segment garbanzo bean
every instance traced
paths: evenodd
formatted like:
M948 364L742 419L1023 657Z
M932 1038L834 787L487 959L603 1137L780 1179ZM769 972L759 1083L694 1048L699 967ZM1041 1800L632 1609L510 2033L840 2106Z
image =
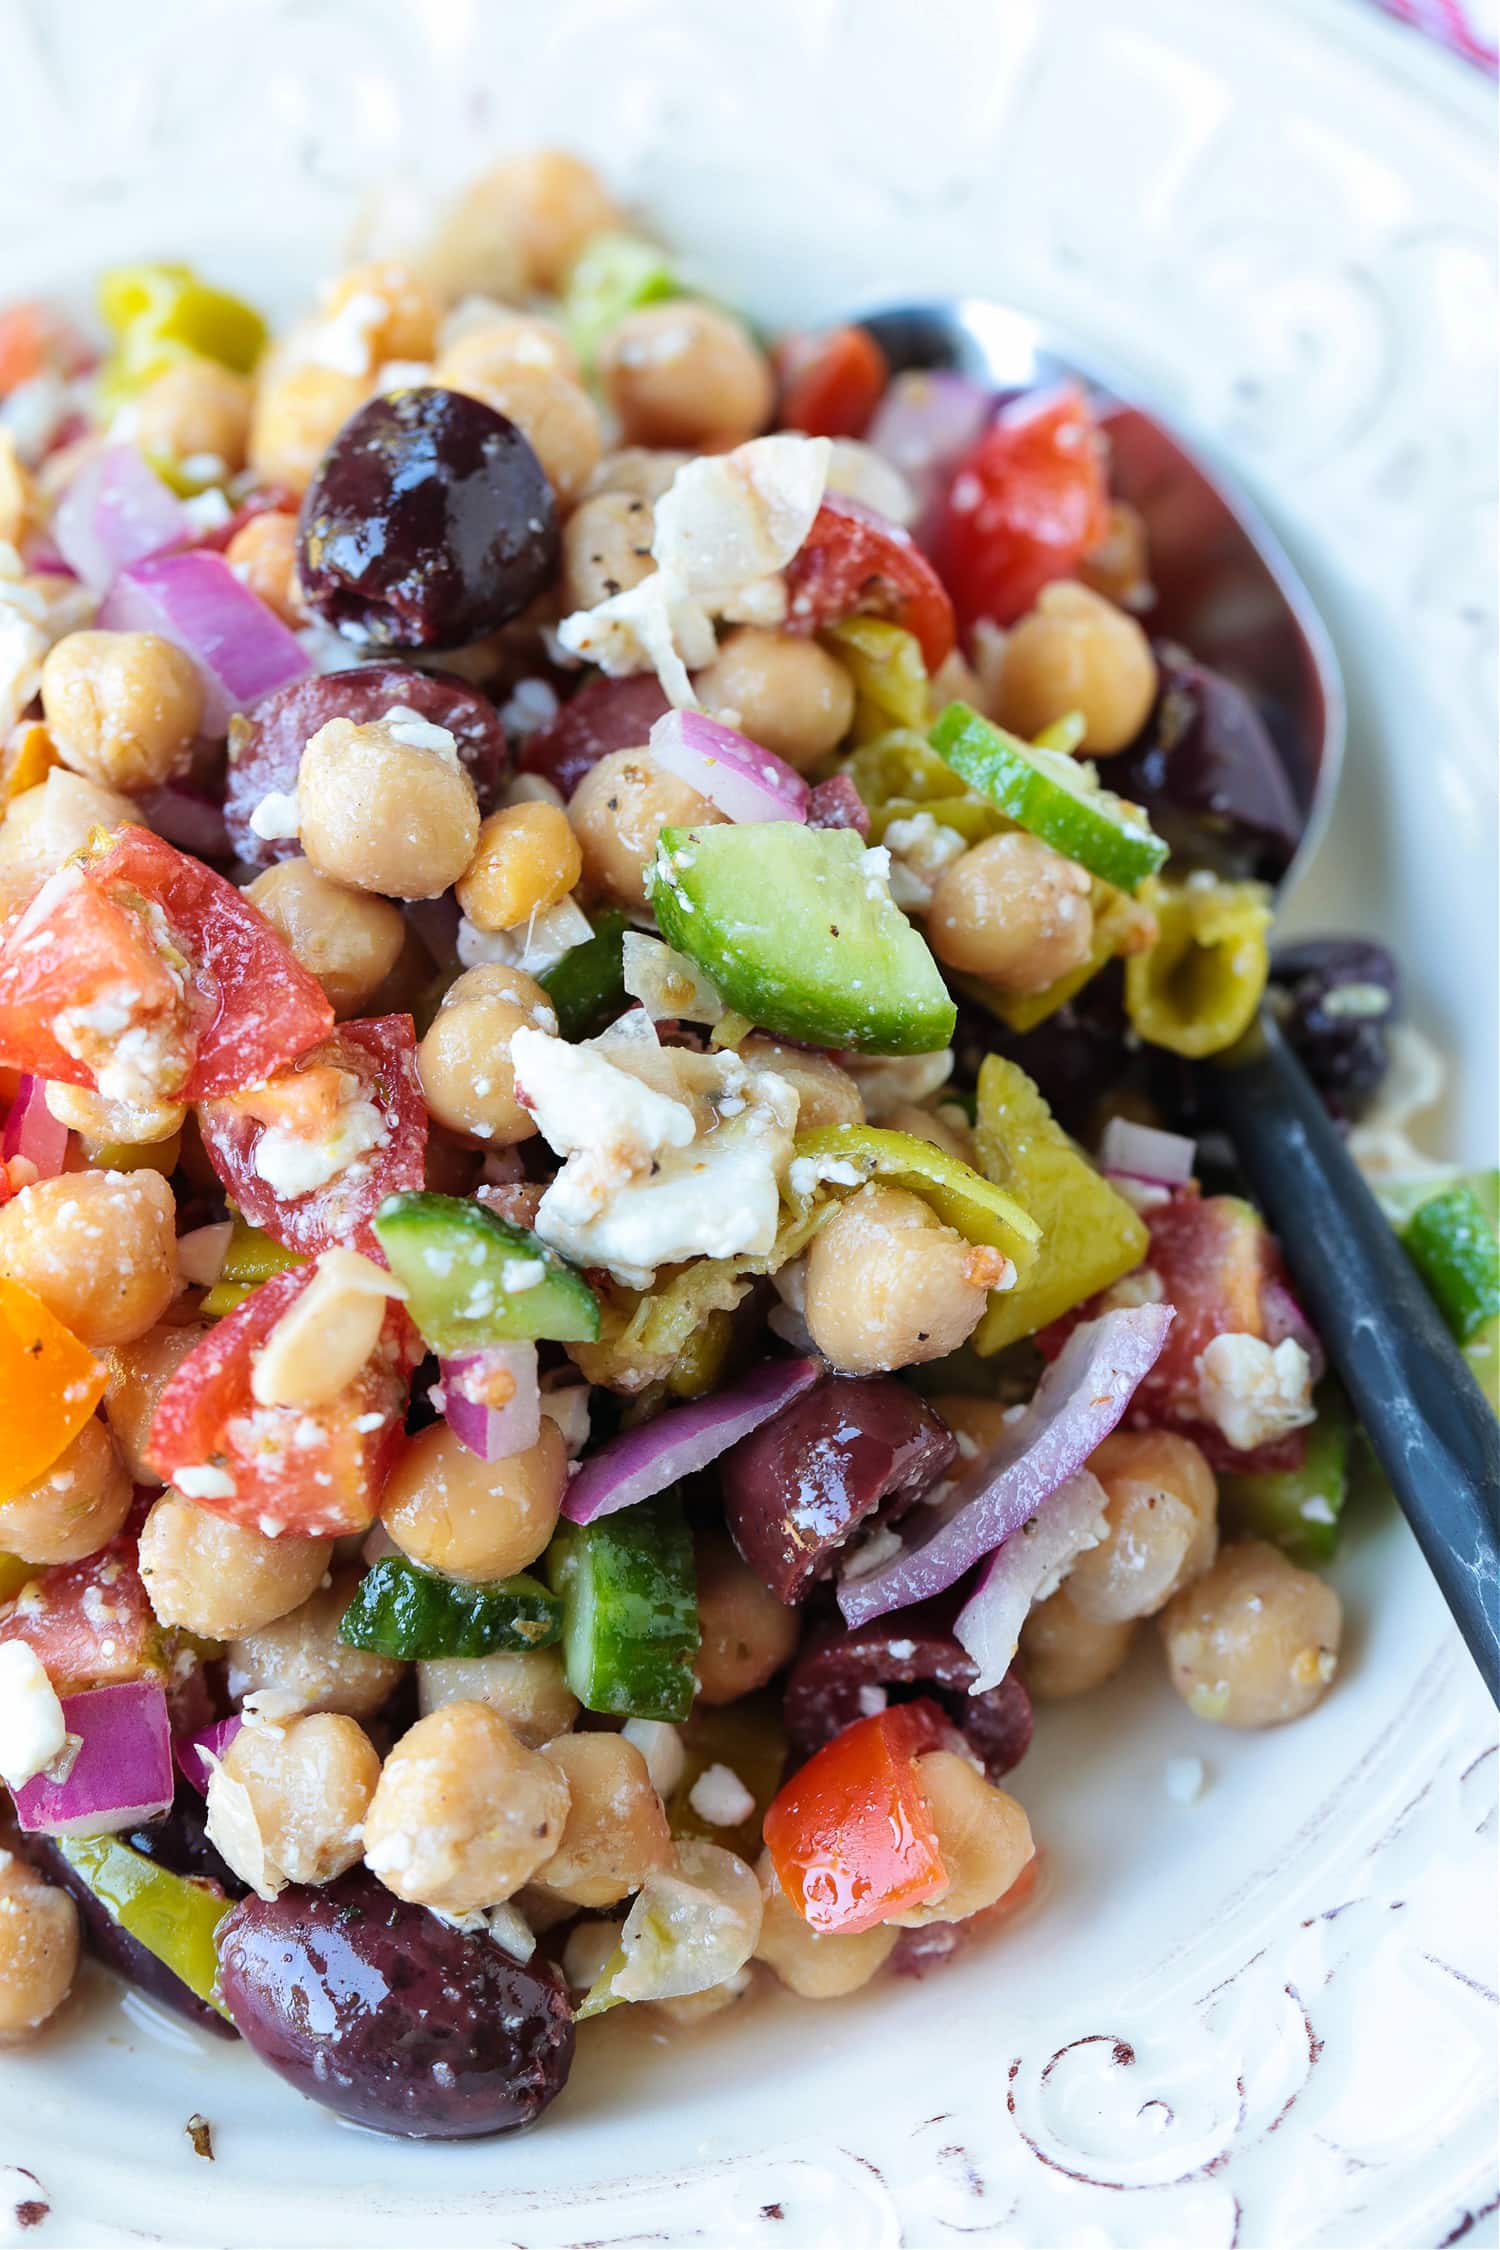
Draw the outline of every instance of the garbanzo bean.
M335 435L365 400L369 378L298 359L286 348L272 351L258 374L249 441L249 463L259 480L301 493L313 479Z
M480 826L474 784L455 756L404 741L384 719L363 725L338 717L317 730L303 750L297 782L302 848L315 870L335 882L396 898L418 899L438 896L460 878L472 857Z
M1037 1700L1058 1700L1089 1691L1115 1675L1126 1661L1137 1628L1134 1620L1103 1624L1083 1615L1072 1603L1066 1581L1050 1597L1032 1609L1022 1626L1019 1643L1026 1686Z
M715 308L685 299L632 312L607 336L599 354L600 377L626 443L705 451L731 447L756 435L769 421L775 391L769 364L741 323Z
M245 893L278 932L300 964L317 979L338 1016L357 1015L397 965L406 930L400 910L387 899L337 883L321 873L304 857L278 861L247 886Z
M1148 606L1152 597L1148 541L1144 519L1137 508L1128 502L1114 501L1109 509L1109 527L1104 540L1083 557L1078 567L1079 580L1100 595L1124 609L1135 610Z
M113 1145L144 1149L166 1142L175 1142L187 1118L186 1104L159 1102L138 1106L110 1099L85 1088L61 1082L49 1082L45 1095L50 1114L81 1136L86 1145L96 1149ZM168 1162L154 1166L168 1175L175 1166L175 1155Z
M279 510L267 510L249 519L232 537L225 550L225 560L247 588L295 630L309 623L297 580L297 525L295 516Z
M372 1743L352 1717L321 1713L242 1727L223 1756L222 1771L209 1776L206 1832L234 1871L263 1896L273 1896L286 1883L322 1885L357 1863L362 1854L363 1823L380 1776L380 1760Z
M1263 1542L1247 1541L1223 1547L1212 1567L1171 1599L1159 1620L1173 1686L1197 1716L1235 1727L1266 1727L1300 1716L1320 1702L1336 1672L1341 1633L1341 1604L1335 1591L1313 1573L1295 1567L1278 1550Z
M103 1404L104 1414L130 1477L138 1484L160 1485L160 1476L146 1463L145 1450L160 1393L185 1358L207 1332L206 1327L190 1323L181 1326L160 1324L131 1342L113 1347L109 1354L109 1378Z
M328 1585L319 1583L300 1605L262 1626L232 1639L227 1653L229 1694L237 1700L252 1692L273 1689L297 1712L335 1712L360 1721L374 1715L389 1699L407 1670L404 1662L350 1646L338 1638L338 1626L365 1572L356 1562L334 1572Z
M420 1662L417 1667L419 1706L424 1715L454 1701L479 1701L488 1705L506 1719L522 1743L535 1749L570 1730L581 1707L566 1683L562 1651L555 1647L469 1659L442 1659Z
M695 676L695 692L705 708L803 772L834 749L848 731L854 717L854 687L848 671L813 639L742 625L726 636L714 661Z
M439 1124L495 1147L514 1145L536 1134L535 1121L516 1099L509 1044L516 1030L524 1025L555 1032L558 1020L542 987L520 970L487 963L457 978L418 1048L418 1067L429 1112Z
M627 493L608 491L584 499L568 518L562 536L562 600L565 611L589 608L637 585L656 568L652 555L653 513L650 503Z
M158 1621L212 1639L228 1640L247 1634L298 1607L324 1576L332 1551L329 1539L285 1537L272 1539L225 1520L170 1489L154 1503L141 1530L139 1570Z
M868 1983L884 1964L900 1938L895 1926L881 1924L854 1934L815 1932L782 1891L768 1852L763 1854L756 1869L763 1895L763 1917L754 1957L770 1967L780 1982L804 2000L839 1999Z
M937 1219L923 1199L900 1189L869 1185L848 1198L813 1239L807 1254L805 1320L815 1343L837 1369L858 1374L888 1371L946 1356L968 1338L983 1311L989 1290L1001 1276L1005 1264L999 1253L970 1243Z
M1083 584L1061 579L1042 589L1034 609L1010 630L1005 642L996 692L1000 722L1029 740L1070 711L1081 711L1085 721L1082 749L1098 757L1124 749L1140 732L1156 695L1156 666L1146 634L1135 618Z
M500 808L481 823L475 853L455 889L463 914L480 929L493 932L513 929L566 896L576 885L582 871L582 852L564 809L544 802L523 802Z
M434 376L440 383L462 389L467 379L485 381L518 370L551 372L577 384L583 380L579 362L563 328L554 320L473 298L451 315L442 332Z
M742 1060L752 1068L769 1070L786 1079L798 1093L797 1131L801 1132L820 1127L865 1121L864 1101L853 1078L827 1055L783 1044L759 1032L745 1039L737 1050Z
M552 1858L564 1832L571 1795L562 1768L524 1746L503 1718L485 1703L461 1702L443 1706L417 1722L394 1747L386 1761L365 1822L365 1864L398 1896L454 1915L504 1902Z
M410 267L392 259L362 263L343 272L320 296L318 316L321 323L337 323L348 317L351 306L360 317L357 325L368 346L368 371L373 374L387 362L427 362L436 348L440 309L429 287Z
M436 289L452 298L471 293L511 300L558 287L590 234L626 223L592 168L567 152L546 150L504 160L472 183L448 213L423 263Z
M391 1538L417 1563L468 1583L503 1578L526 1569L544 1549L554 1532L567 1479L567 1454L556 1422L543 1415L538 1438L531 1448L498 1461L484 1462L463 1445L443 1422L433 1424L407 1441L389 1477L382 1502L382 1519Z
M42 1565L65 1563L91 1554L117 1535L131 1507L132 1484L105 1423L96 1417L88 1421L45 1473L0 1504L0 1548L27 1562Z
M569 802L568 815L582 850L585 883L589 889L626 908L645 909L644 868L654 855L661 828L670 825L693 826L721 822L724 815L706 798L660 766L645 748L612 752L601 759L583 777Z
M40 2029L68 1995L76 1973L80 1951L79 1918L73 1901L64 1890L48 1883L22 1859L0 1849L0 2046L23 2041Z
M699 1702L708 1706L729 1703L765 1685L792 1656L801 1634L798 1613L782 1604L740 1557L726 1534L703 1534L696 1543L700 1644L695 1663Z
M132 800L117 790L104 787L62 767L55 767L42 783L13 800L0 823L0 916L7 917L27 904L45 879L86 842L96 827L111 829L140 820Z
M1088 872L1034 836L1017 831L986 838L949 863L937 878L927 922L927 937L936 956L949 966L986 979L1013 993L1040 991L1087 960L1094 940Z
M133 440L143 452L180 462L200 458L231 474L244 467L250 422L252 391L250 381L214 360L195 355L168 366L143 389L135 403ZM222 481L216 472L209 481Z
M995 1904L1011 1887L1033 1855L1034 1847L1026 1814L1014 1799L988 1782L964 1757L945 1751L931 1751L916 1759L916 1780L936 1830L939 1851L950 1879L940 1896L890 1917L897 1926L919 1928L933 1922L957 1922Z
M589 494L618 493L645 501L654 509L654 504L670 487L678 471L692 457L686 450L625 446L604 455L590 480Z
M1106 1491L1108 1531L1103 1543L1079 1555L1065 1581L1073 1607L1096 1623L1111 1624L1155 1614L1175 1592L1209 1567L1217 1547L1217 1486L1213 1471L1199 1448L1190 1439L1165 1430L1116 1431L1097 1449L1088 1464Z
M560 501L567 506L582 493L603 451L603 435L598 410L580 384L554 368L520 364L502 353L486 359L484 331L461 344L440 363L440 379L451 388L477 398L514 422L529 442Z
M64 636L47 655L42 672L42 700L49 732L64 763L96 782L127 794L152 788L166 781L184 765L202 720L203 694L196 666L175 644L151 633L89 630Z
M34 1183L0 1207L0 1272L29 1289L83 1342L97 1349L133 1342L157 1323L177 1292L174 1194L166 1181L150 1169L132 1172L81 1172Z
M541 1754L565 1776L570 1794L567 1817L557 1852L532 1877L535 1886L584 1909L613 1904L638 1890L649 1874L669 1866L674 1852L665 1811L639 1751L619 1735L606 1732L562 1735L548 1743Z

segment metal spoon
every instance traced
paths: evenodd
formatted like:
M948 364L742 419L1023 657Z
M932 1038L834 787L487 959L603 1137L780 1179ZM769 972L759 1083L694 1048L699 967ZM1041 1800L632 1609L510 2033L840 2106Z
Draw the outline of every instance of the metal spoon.
M1473 1375L1270 1012L1265 1009L1238 1047L1201 1069L1205 1094L1282 1246L1287 1265L1489 1691L1500 1704L1500 1431ZM877 338L893 369L951 367L998 391L1025 391L1074 381L1087 391L1111 442L1111 489L1144 517L1155 597L1150 627L1251 691L1267 720L1302 817L1301 837L1281 888L1302 870L1331 817L1344 744L1345 700L1337 657L1307 589L1254 505L1202 465L1095 360L1081 358L1066 339L1012 308L978 298L888 307L854 317Z

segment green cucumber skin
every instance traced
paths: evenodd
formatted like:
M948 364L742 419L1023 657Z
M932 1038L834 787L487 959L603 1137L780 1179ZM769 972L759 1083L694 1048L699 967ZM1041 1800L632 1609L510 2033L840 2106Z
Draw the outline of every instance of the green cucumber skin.
M662 935L706 971L731 1008L765 1031L823 1047L895 1055L933 1052L947 1045L956 1026L956 1009L924 941L893 904L870 930L870 904L858 866L865 847L851 831L810 829L794 823L767 823L700 830L664 829L646 883ZM839 940L841 914L868 951L861 961L847 934L837 955L830 955L827 939ZM746 880L752 851L761 861L754 885ZM748 918L760 906L760 922Z
M1110 809L1119 802L1108 792L1073 794L1049 776L1034 748L985 721L966 704L949 704L930 731L931 746L960 777L1011 819L1114 887L1133 893L1147 877L1159 871L1169 855L1169 845L1154 834L1142 815L1128 823Z
M1324 1385L1316 1398L1318 1418L1308 1431L1302 1469L1220 1478L1221 1507L1237 1530L1275 1545L1297 1564L1312 1565L1328 1562L1338 1549L1354 1425L1346 1401L1335 1386ZM1302 1513L1306 1502L1325 1501L1333 1520L1323 1522Z
M1459 1183L1440 1190L1420 1205L1402 1230L1401 1240L1450 1329L1461 1344L1466 1344L1500 1313L1500 1242L1480 1200L1471 1187Z
M630 925L625 914L607 908L595 918L593 937L573 948L537 979L547 993L558 1019L560 1037L572 1043L592 1036L629 1003L623 984L623 937Z
M693 1662L700 1638L692 1541L680 1503L671 1491L588 1526L564 1526L544 1558L552 1586L562 1599L564 1664L569 1687L587 1709L603 1714L680 1722L688 1716L694 1696Z
M408 1291L408 1310L427 1344L449 1357L514 1339L595 1342L599 1333L599 1304L588 1284L529 1231L510 1224L473 1202L425 1190L389 1197L375 1216L375 1231L395 1273ZM533 1287L507 1294L501 1278L505 1262L540 1259L548 1266L547 1276ZM490 1300L483 1311L465 1312L458 1305L478 1288L489 1290Z
M360 1583L340 1622L339 1637L345 1644L388 1657L410 1660L481 1657L493 1654L531 1651L557 1642L562 1628L562 1605L557 1596L527 1574L476 1586L442 1578L400 1557L387 1555L378 1559Z

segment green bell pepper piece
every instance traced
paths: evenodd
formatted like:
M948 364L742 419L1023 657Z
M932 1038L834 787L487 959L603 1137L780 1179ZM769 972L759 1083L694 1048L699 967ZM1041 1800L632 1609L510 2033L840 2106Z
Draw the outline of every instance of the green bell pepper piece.
M1022 1271L1036 1263L1043 1229L1017 1200L957 1158L913 1135L868 1125L846 1124L812 1129L797 1136L788 1181L793 1200L806 1205L822 1185L846 1190L877 1178L895 1183L926 1200L937 1216L971 1242L998 1248Z
M1348 1404L1335 1382L1325 1380L1316 1394L1317 1419L1307 1430L1304 1464L1297 1470L1220 1476L1219 1483L1221 1514L1241 1532L1274 1544L1299 1564L1315 1565L1330 1559L1336 1550L1347 1487L1353 1424Z
M1443 1188L1421 1203L1400 1233L1403 1244L1458 1342L1466 1345L1487 1324L1500 1317L1500 1238L1474 1189L1460 1182Z
M563 322L583 368L590 370L607 335L631 312L681 294L681 284L669 257L659 246L629 232L608 230L589 237L569 270L563 294Z
M1132 893L1165 863L1169 849L1141 812L1099 785L1093 768L1051 749L1029 744L986 721L967 704L950 703L930 731L933 749L950 767L1008 817L1105 882Z
M444 1355L462 1354L511 1340L596 1341L599 1333L599 1303L585 1279L527 1229L509 1223L471 1200L418 1190L387 1197L376 1214L373 1228L395 1275L407 1290L407 1308L428 1346Z
M623 985L623 938L630 925L625 914L606 908L594 920L592 937L570 950L537 980L547 993L558 1018L560 1036L573 1043L591 1036L623 1009L629 1000Z
M585 1526L563 1524L546 1552L543 1566L563 1605L562 1645L568 1686L587 1709L613 1715L680 1722L688 1715L694 1696L693 1661L700 1640L693 1545L679 1497L671 1490Z
M218 1990L217 1930L233 1903L209 1883L180 1876L111 1835L55 1838L56 1848L120 1927L163 1963L196 1997L229 2018Z
M557 1596L528 1575L469 1585L427 1571L401 1556L384 1555L377 1560L362 1579L339 1624L339 1637L345 1644L385 1656L410 1660L476 1658L502 1652L522 1652L550 1645L561 1635L562 1606Z

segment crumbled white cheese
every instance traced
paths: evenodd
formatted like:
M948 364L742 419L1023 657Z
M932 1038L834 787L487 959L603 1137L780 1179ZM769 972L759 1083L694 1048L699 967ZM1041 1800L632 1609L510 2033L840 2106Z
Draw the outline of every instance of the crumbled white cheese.
M266 841L296 840L300 830L300 805L296 786L288 791L271 791L258 802L249 815L248 825L255 835Z
M465 968L491 963L520 968L533 977L542 976L575 947L592 938L592 926L571 894L511 930L487 933L461 915L456 944L458 958Z
M30 574L15 547L0 540L0 737L9 735L40 690L41 672L46 654L59 639L90 622L98 598L72 579L49 573Z
M386 1143L390 1129L376 1104L364 1093L353 1073L343 1073L346 1082L331 1131L313 1138L298 1132L289 1124L277 1122L264 1127L254 1146L253 1171L282 1199L293 1200L328 1184L360 1159Z
M529 1961L536 1948L536 1937L518 1906L512 1900L488 1908L484 1916L485 1926L492 1941L512 1958L523 1964Z
M1183 1756L1167 1759L1164 1771L1166 1792L1173 1802L1184 1805L1193 1804L1201 1795L1205 1785L1205 1767L1202 1759L1195 1756Z
M295 359L361 378L371 374L375 358L374 339L388 319L390 309L384 297L373 291L354 291L337 310L305 328L293 341Z
M499 715L508 735L523 742L549 724L557 715L559 708L558 696L551 683L541 677L527 677L516 682L507 699L499 708Z
M849 438L837 438L832 441L827 477L827 490L856 501L902 529L910 527L919 510L912 486L897 467L865 442Z
M721 455L707 455L685 462L655 506L652 551L658 566L712 608L727 590L738 590L783 571L806 540L823 498L832 447L827 439L784 433L753 440Z
M1324 1525L1334 1524L1338 1520L1334 1509L1326 1496L1317 1493L1301 1503L1298 1512L1304 1520Z
M67 1736L63 1707L37 1654L27 1642L17 1639L0 1642L0 1779L14 1791L46 1771L65 1751Z
M659 570L590 609L573 612L556 628L557 643L565 653L594 664L614 678L654 669L670 702L679 707L691 706L694 700L689 671L707 666L716 654L717 642L711 617L670 572Z
M883 1565L902 1552L904 1543L899 1533L889 1526L879 1525L853 1547L840 1573L844 1580L853 1580Z
M828 1155L794 1158L788 1170L788 1184L793 1194L801 1201L807 1201L813 1196L820 1183L851 1187L859 1186L866 1175L850 1159Z
M888 1705L888 1695L886 1690L877 1685L866 1683L860 1686L856 1694L860 1716L871 1717L879 1715Z
M642 1754L653 1787L664 1801L671 1796L681 1781L685 1766L685 1754L679 1730L668 1722L632 1718L623 1726L623 1736Z
M231 521L233 512L225 495L221 490L211 488L191 496L180 503L183 513L196 535L201 536L220 529Z
M45 370L13 386L0 404L0 427L12 436L20 459L28 467L37 467L74 409L74 392L65 378L53 370Z
M455 767L459 763L457 738L453 732L427 719L411 707L398 704L387 710L380 722L389 734L404 745L435 752Z
M931 904L936 885L945 868L969 847L960 832L937 821L932 812L922 811L889 824L882 839L891 856L890 888L893 900L905 911L925 911Z
M689 1793L688 1802L697 1816L713 1827L736 1828L750 1818L755 1808L755 1798L734 1770L723 1763L713 1763L698 1776Z
M1204 1415L1237 1450L1249 1450L1314 1421L1311 1366L1306 1349L1292 1337L1273 1347L1261 1339L1238 1332L1215 1336L1196 1361L1197 1399Z
M173 1480L178 1491L187 1498L198 1500L230 1499L236 1497L238 1487L234 1478L227 1470L207 1464L185 1466L178 1469Z
M585 1382L563 1381L541 1391L540 1410L555 1422L562 1436L566 1451L571 1461L581 1453L588 1440L590 1425L590 1389Z

